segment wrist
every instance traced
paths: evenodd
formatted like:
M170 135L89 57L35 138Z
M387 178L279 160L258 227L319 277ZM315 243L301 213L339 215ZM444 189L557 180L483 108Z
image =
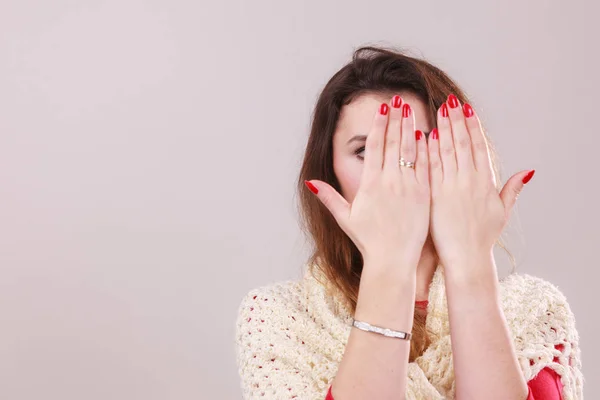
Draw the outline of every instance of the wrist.
M365 321L376 325L394 328L408 332L412 329L412 324L416 291L416 273L411 274L398 271L398 265L394 265L395 268L363 268L360 280L359 290L355 314L356 319Z
M442 260L445 270L446 276L457 281L457 283L463 282L467 284L484 279L493 278L497 279L495 259L492 250L488 251L475 251L463 254L459 257L449 260Z
M385 273L404 273L408 276L415 275L421 254L422 253L411 250L406 251L388 252L374 252L363 255L363 270L366 269L373 270Z
M498 277L495 263L492 255L492 257L466 259L462 261L457 261L449 265L444 266L446 290L447 290L448 296L468 298L470 302L475 298L479 301L486 299L494 300L498 298L499 291L498 286Z

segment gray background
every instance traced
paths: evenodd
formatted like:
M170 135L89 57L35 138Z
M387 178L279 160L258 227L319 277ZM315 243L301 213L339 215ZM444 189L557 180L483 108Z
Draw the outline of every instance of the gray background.
M565 293L575 313L581 338L587 399L600 397L594 378L600 375L597 310L599 198L597 171L599 90L598 3L581 0L568 2L392 1L299 2L265 1L34 1L0 0L0 399L237 399L241 397L234 355L234 322L241 297L253 287L298 277L308 250L296 223L294 186L308 132L310 114L318 93L330 76L348 61L354 48L366 44L402 46L442 67L466 89L487 127L503 162L504 179L520 169L536 168L537 174L521 195L509 232L509 245L522 271L551 280ZM499 265L505 269L507 259L499 252Z

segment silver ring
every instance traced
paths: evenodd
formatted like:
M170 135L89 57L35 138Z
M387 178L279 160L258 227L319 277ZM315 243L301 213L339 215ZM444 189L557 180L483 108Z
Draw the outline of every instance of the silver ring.
M400 166L404 166L410 168L415 168L415 166L414 162L407 161L403 158L401 156L399 162Z

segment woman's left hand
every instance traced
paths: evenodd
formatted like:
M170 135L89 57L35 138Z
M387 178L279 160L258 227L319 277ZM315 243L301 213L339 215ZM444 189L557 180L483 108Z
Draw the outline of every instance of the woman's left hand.
M502 190L498 193L487 143L478 118L470 104L461 105L455 95L450 95L437 112L437 130L432 131L428 139L429 149L431 192L431 216L430 231L441 263L447 268L458 268L462 265L471 265L471 260L489 260L492 254L493 247L507 223L518 194L533 175L534 170L526 170L515 174L506 183Z

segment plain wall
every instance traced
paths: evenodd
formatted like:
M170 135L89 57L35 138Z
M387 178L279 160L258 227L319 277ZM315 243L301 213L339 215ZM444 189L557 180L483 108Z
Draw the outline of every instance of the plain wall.
M186 1L180 0L36 1L0 0L0 399L240 399L234 349L235 319L240 300L251 288L298 277L309 250L298 229L294 191L314 103L327 80L349 60L354 48L368 43L403 47L443 68L466 89L498 149L505 178L522 169L536 168L536 175L521 195L507 236L519 270L552 281L565 293L575 314L581 342L586 398L600 398L595 378L600 374L597 313L599 220L598 113L600 82L598 3L590 1L378 1Z

